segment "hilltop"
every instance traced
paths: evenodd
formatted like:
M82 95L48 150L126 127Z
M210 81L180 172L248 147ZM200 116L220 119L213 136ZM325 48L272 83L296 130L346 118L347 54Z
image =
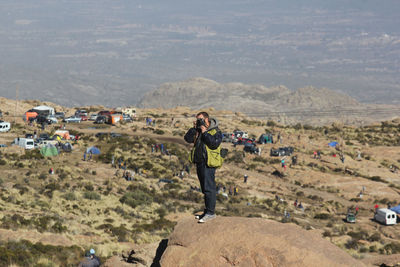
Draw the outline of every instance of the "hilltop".
M287 123L307 122L313 124L324 124L334 122L341 118L347 123L355 123L361 120L369 121L386 119L400 113L398 108L391 113L377 114L368 110L379 108L392 109L396 107L378 105L364 104L345 94L325 88L306 87L293 91L284 86L266 87L262 85L251 85L240 83L219 83L215 81L203 78L194 78L179 82L165 83L155 90L146 94L139 103L139 107L148 108L172 108L178 106L186 106L196 109L213 107L217 110L228 110L245 113L250 115L279 119ZM343 109L347 112L342 113Z
M0 133L0 143L9 146L0 148L0 254L1 265L27 266L37 264L51 265L76 264L90 247L94 247L103 260L120 261L130 250L135 250L137 259L145 266L151 265L162 240L169 239L177 223L193 220L193 214L202 210L202 196L198 191L199 184L193 167L182 175L190 147L183 140L184 133L193 123L193 114L199 111L184 107L169 109L137 109L137 121L113 125L96 125L89 121L78 124L66 124L66 129L82 138L74 144L73 153L62 153L58 156L45 158L36 151L26 151L10 145L13 139L35 131L52 133L62 124L50 125L43 131L36 125L26 125L19 114L9 133ZM336 123L318 127L302 124L284 125L272 120L255 119L239 113L208 108L209 113L219 119L222 132L231 132L236 129L247 131L250 137L255 138L266 132L282 136L282 143L256 145L261 148L261 155L243 153L243 146L223 143L229 152L223 166L216 172L217 183L226 189L225 194L218 194L217 213L219 217L254 217L266 223L273 219L279 227L291 229L294 223L301 231L312 231L320 239L325 239L355 259L367 262L391 262L400 251L398 226L386 227L371 220L375 203L385 208L388 203L397 205L400 191L399 174L394 171L393 166L400 167L400 119L384 121L360 127ZM293 146L299 162L282 173L279 157L270 156L270 148ZM113 156L124 161L128 170L135 172L133 182L122 178L123 170L111 165ZM348 224L343 221L348 208L360 207L356 224ZM83 161L83 153L90 146L97 146L102 152L89 161ZM2 99L0 107L4 114L13 114L15 107L11 100ZM20 112L43 103L36 101L19 102ZM152 151L152 146L162 143L168 152ZM238 195L228 195L229 187L238 187ZM322 159L312 157L314 150L321 150ZM304 210L293 207L296 199L304 205ZM75 108L56 107L73 115ZM156 120L151 126L145 123L146 116ZM330 141L338 141L338 148L327 147ZM343 164L336 155L342 153L347 157ZM85 109L95 112L103 108L91 106ZM248 183L242 182L245 174L249 176ZM285 210L291 214L290 219L284 216ZM49 174L49 168L54 168L56 174ZM23 252L26 256L22 259L18 256ZM109 135L113 132L122 136ZM6 117L11 123L13 117ZM363 196L358 195L364 189Z

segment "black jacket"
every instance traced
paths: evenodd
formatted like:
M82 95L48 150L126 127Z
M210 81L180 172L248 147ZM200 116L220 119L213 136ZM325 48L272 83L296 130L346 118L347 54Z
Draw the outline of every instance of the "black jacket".
M218 127L218 120L210 118L210 125L206 132L202 133L198 130L196 128L192 128L188 130L184 137L184 140L189 143L193 143L196 142L195 145L194 163L202 163L207 162L207 154L205 146L206 145L211 149L216 149L221 144L222 140L222 134ZM217 134L212 135L207 132L213 129L217 129ZM197 140L196 138L197 132L198 134Z

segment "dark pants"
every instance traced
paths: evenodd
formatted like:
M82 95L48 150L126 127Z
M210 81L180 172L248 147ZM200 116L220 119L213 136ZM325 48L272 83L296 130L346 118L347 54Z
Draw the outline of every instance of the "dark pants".
M197 163L196 165L198 178L200 182L201 190L204 195L205 205L205 210L204 210L206 214L214 214L215 212L216 198L216 192L215 173L216 169L207 167L205 163Z

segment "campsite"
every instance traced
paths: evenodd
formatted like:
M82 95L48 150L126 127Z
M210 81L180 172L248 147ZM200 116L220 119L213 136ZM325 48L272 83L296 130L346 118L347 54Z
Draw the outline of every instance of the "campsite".
M183 140L184 132L191 127L196 111L181 107L169 110L153 109L135 109L136 117L129 122L121 120L110 123L95 123L89 120L78 123L39 123L26 117L31 111L30 101L20 105L22 115L12 124L10 131L0 134L0 142L8 145L0 150L2 176L0 180L0 230L2 242L18 241L21 236L33 244L39 241L53 248L62 247L70 252L66 260L73 264L83 251L94 245L103 261L120 256L123 251L135 249L139 258L151 263L152 254L160 241L172 232L177 221L200 210L202 197L194 168L187 163L189 147ZM390 204L398 215L400 184L398 169L400 165L400 120L388 121L361 127L336 124L314 127L307 125L282 125L272 120L262 121L239 114L233 120L227 113L210 110L210 114L216 115L220 122L221 131L228 133L222 146L229 150L223 165L217 172L217 213L222 216L256 217L297 225L307 230L315 232L357 259L370 259L384 255L400 253L398 224L387 226L375 220L376 205L384 209ZM102 107L85 107L88 118L93 114L104 117L113 114ZM358 212L353 223L346 223L347 210L357 208ZM252 144L261 149L259 153L245 153L246 144ZM66 117L77 115L74 108L63 108ZM28 149L26 134L34 141L33 149ZM19 137L22 145L11 145ZM61 257L55 255L52 261L57 263ZM31 263L39 260L32 256ZM315 150L319 152L319 157L314 155ZM40 113L44 110L32 109ZM246 174L246 184L242 181Z

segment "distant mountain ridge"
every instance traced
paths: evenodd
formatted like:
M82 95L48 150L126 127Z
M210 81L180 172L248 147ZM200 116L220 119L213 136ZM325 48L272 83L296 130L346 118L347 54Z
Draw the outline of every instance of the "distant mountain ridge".
M165 83L155 90L146 94L139 103L139 107L148 108L172 108L178 106L188 106L195 109L210 107L220 110L229 110L248 113L261 112L280 112L305 108L319 110L330 109L338 107L352 107L359 108L365 106L352 98L344 94L325 88L318 89L313 87L307 87L292 91L283 86L266 87L262 85L249 85L241 83L227 83L223 84L215 81L203 78L193 78L181 82Z

